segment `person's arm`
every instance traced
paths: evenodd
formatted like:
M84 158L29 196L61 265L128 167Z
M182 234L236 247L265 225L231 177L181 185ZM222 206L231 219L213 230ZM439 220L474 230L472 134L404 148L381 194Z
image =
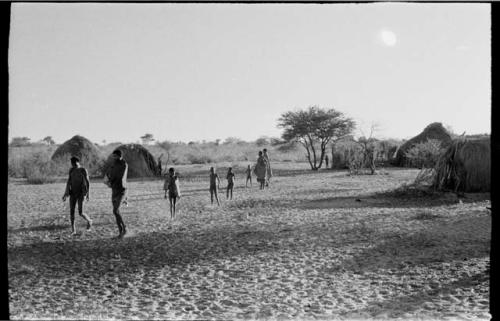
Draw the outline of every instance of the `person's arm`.
M87 185L87 191L86 198L87 202L89 200L90 188L90 181L88 171L84 168L83 170L85 175L84 176L85 181Z
M66 199L69 195L70 191L70 187L71 173L71 169L68 176L67 184L66 185L65 192L62 198L63 202L67 200Z

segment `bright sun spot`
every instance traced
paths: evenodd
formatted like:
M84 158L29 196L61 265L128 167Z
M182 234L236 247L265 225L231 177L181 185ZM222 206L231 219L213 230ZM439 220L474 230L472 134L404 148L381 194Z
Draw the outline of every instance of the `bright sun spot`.
M383 43L388 46L393 46L396 44L397 40L395 33L389 30L382 30L380 34L380 37Z

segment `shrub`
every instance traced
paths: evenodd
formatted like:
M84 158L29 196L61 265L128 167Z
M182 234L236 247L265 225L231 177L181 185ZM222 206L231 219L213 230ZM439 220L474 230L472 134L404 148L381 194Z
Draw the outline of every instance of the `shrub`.
M295 150L296 150L297 144L294 142L286 142L282 144L278 146L277 145L277 150L281 152L289 152Z
M27 181L30 184L44 184L51 183L55 182L55 178L52 176L43 171L42 169L38 168L31 168L33 169L29 169L26 175Z
M188 162L192 164L205 164L214 162L214 160L210 157L208 155L196 154L188 154L187 157Z
M435 139L429 139L425 142L419 143L416 144L405 153L407 160L407 165L420 168L431 168L435 166L440 157L444 151L440 141Z
M267 137L264 136L259 138L255 141L255 144L259 147L261 147L269 144L269 141Z
M38 184L51 183L55 181L54 177L57 171L57 164L48 157L47 153L42 152L34 154L31 158L25 159L23 163L24 177L26 177L28 183L33 184Z
M11 147L17 147L28 146L32 143L30 143L30 138L26 137L13 137L10 144Z

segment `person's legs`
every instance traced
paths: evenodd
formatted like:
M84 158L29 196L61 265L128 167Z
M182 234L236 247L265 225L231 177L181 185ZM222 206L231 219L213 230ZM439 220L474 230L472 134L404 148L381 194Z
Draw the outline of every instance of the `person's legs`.
M174 195L173 200L173 219L175 219L176 213L176 198Z
M230 198L232 201L233 197L233 186L231 186L230 191Z
M211 205L212 204L213 206L213 195L214 193L213 188L210 188Z
M119 237L121 237L126 234L126 228L119 210L123 196L123 193L117 193L112 196L113 209L113 214L115 215L116 221L119 231Z
M87 230L90 230L92 223L92 219L91 221L90 217L83 213L83 205L84 197L83 195L77 198L79 199L77 201L78 205L78 212L80 216L84 218L87 222Z
M226 199L230 198L229 197L229 194L230 188L229 183L226 189Z
M217 202L218 206L220 206L220 203L218 197L217 188L215 188L214 191L214 195Z
M77 201L77 198L72 195L71 194L69 199L70 207L70 218L72 235L76 234L75 223L75 209Z
M173 216L173 212L172 214L173 208L173 202L171 197L169 197L170 211L171 216L170 217L172 220Z

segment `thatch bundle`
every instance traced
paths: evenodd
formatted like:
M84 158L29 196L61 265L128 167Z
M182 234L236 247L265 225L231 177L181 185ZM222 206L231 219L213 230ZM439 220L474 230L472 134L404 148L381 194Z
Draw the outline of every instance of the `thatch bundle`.
M445 189L463 192L489 192L491 183L491 158L490 137L478 139L458 139L453 142L440 159L436 167L436 172L433 186L438 189Z
M51 158L52 160L68 164L69 166L70 158L73 156L79 157L83 166L84 166L92 172L99 167L101 162L102 158L101 154L97 147L90 141L84 137L76 135L65 142L56 149Z
M123 159L128 163L128 178L152 177L158 175L159 171L157 163L152 154L145 148L141 145L137 144L127 144L123 145L119 145L116 149L121 150ZM111 162L111 154L106 162L104 172Z
M395 156L394 165L399 166L403 166L407 165L407 159L405 153L410 149L416 144L425 142L429 139L435 139L441 141L441 146L446 147L452 142L451 134L445 129L441 123L437 122L429 125L424 129L422 133L412 138L401 145L397 151Z

